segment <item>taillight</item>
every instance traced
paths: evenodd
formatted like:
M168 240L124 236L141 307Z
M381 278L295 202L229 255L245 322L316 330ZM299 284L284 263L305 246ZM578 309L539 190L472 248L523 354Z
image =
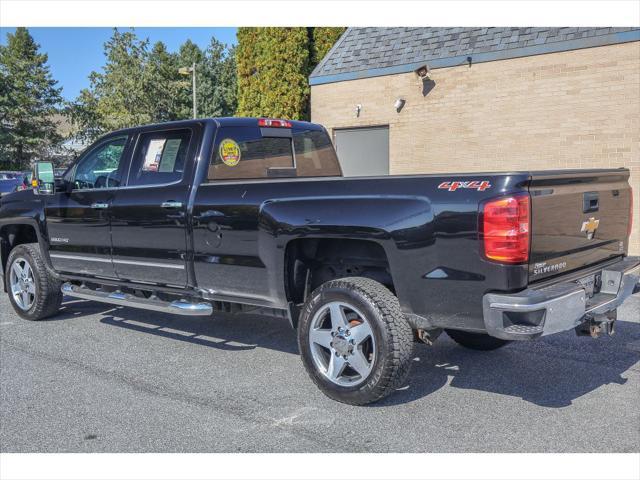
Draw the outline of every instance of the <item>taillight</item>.
M485 258L498 262L511 264L526 263L529 258L530 232L530 202L528 194L519 194L490 200L484 203L481 214L481 235L483 243Z
M258 127L283 128L292 128L292 123L286 120L275 119L260 118L258 121Z

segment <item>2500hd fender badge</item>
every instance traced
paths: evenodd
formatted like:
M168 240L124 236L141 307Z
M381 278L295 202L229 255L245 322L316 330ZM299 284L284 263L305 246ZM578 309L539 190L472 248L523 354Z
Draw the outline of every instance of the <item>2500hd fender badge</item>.
M490 183L491 182L483 180L484 181L463 181L443 182L439 184L438 189L444 189L452 192L458 189L473 189L479 191L483 191L492 187Z

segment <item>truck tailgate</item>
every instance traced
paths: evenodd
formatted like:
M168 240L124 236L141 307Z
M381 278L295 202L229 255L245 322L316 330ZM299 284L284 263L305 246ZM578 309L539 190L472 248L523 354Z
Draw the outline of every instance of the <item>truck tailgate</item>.
M626 253L627 249L630 214L631 190L628 182L629 171L625 169L605 169L549 172L533 172L529 189L531 196L531 247L529 269L529 281L535 281L576 270Z

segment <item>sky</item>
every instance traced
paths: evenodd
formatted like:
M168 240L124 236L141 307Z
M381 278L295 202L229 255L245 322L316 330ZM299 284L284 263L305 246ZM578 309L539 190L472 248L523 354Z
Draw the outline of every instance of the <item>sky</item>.
M63 87L62 96L69 101L76 98L80 90L89 86L88 77L91 71L99 71L104 63L103 45L109 39L113 30L109 28L88 27L84 28L54 27L56 28L29 28L29 32L40 46L40 51L48 54L48 61L53 78L59 82L57 87ZM156 27L154 28L138 28L134 30L139 38L149 38L151 45L157 41L163 41L170 51L177 51L182 43L189 38L201 48L206 48L212 36L225 44L236 44L236 28L166 28ZM13 33L16 29L1 27L0 32L0 44L5 45L7 33Z

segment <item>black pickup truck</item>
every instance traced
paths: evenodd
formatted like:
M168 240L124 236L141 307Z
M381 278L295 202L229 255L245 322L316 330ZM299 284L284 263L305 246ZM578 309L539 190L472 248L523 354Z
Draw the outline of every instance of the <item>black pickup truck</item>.
M413 341L433 342L444 329L455 342L472 349L493 350L513 340L525 340L572 329L582 335L612 334L617 306L638 289L640 258L627 256L633 206L628 169L612 169L344 178L326 129L311 123L273 119L221 118L169 123L122 130L107 135L88 148L62 178L54 179L51 164L37 164L35 188L3 196L0 205L0 253L4 287L18 316L35 321L57 313L64 295L175 314L208 316L217 312L257 312L286 318L298 331L299 349L310 378L332 399L362 405L384 397L403 384L411 364Z

